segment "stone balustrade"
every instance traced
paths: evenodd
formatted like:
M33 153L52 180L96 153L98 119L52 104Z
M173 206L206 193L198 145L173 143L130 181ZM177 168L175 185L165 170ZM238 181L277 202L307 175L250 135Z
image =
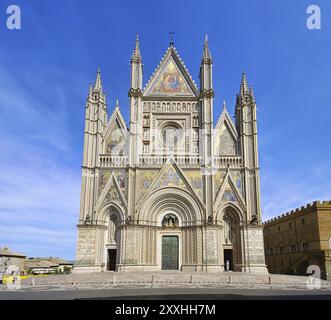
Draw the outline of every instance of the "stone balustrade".
M102 168L120 167L124 167L128 166L128 156L123 156L101 155L99 158L99 167ZM139 156L137 165L141 167L160 167L167 163L172 157L159 155L151 156L145 155L147 156ZM214 157L212 163L214 168L226 168L228 165L233 168L238 168L242 166L242 161L241 157ZM197 156L173 156L172 158L179 166L188 167L201 167L203 164L203 157Z
M128 157L126 156L117 156L105 155L101 155L99 158L99 165L101 168L114 167L126 167L128 164Z

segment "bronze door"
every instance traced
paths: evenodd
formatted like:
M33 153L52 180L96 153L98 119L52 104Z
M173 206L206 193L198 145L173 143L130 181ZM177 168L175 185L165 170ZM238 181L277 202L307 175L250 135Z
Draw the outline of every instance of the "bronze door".
M164 236L162 239L162 270L178 270L179 268L179 240L177 236Z

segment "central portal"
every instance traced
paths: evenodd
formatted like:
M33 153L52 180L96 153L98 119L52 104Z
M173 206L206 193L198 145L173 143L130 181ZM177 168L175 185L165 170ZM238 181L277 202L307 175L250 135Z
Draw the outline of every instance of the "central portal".
M178 270L179 268L179 240L177 236L163 236L162 241L162 270Z

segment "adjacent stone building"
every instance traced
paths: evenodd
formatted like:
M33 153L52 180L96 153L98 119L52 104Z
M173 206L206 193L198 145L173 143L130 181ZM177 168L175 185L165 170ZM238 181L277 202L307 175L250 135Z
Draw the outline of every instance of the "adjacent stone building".
M110 117L108 117L106 99L99 71L94 85L90 87L85 109L84 151L82 173L81 207L78 228L77 254L75 272L111 270L136 272L141 271L176 270L189 271L222 271L227 268L234 271L267 273L264 256L263 233L261 219L256 105L253 92L243 73L235 107L235 123L224 106L215 106L221 115L215 123L213 118L214 94L212 69L213 64L207 38L204 43L200 72L200 86L197 86L175 48L174 43L170 44L155 71L143 88L143 65L138 36L131 61L131 85L129 92L130 121L128 128L117 103Z
M331 201L323 202L318 201L285 214L264 223L264 237L266 260L269 272L277 274L288 274L305 275L309 266L316 265L320 267L322 279L330 278L331 272ZM312 273L309 269L307 273Z

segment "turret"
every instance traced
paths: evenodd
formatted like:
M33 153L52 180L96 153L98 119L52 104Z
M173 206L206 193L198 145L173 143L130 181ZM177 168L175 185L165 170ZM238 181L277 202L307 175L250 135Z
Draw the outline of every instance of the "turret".
M213 190L212 167L213 163L212 160L213 155L212 150L213 150L212 143L213 117L213 102L214 96L212 76L212 71L213 63L210 50L209 51L208 37L206 36L204 41L203 54L200 70L200 90L201 112L201 149L201 153L203 160L205 185L206 185L204 197L205 198L207 215L206 219L210 220L213 216Z
M82 180L81 205L80 220L84 222L87 216L91 218L93 217L93 210L96 199L95 200L96 194L95 189L96 187L98 159L102 144L103 135L107 124L107 110L105 94L103 93L101 77L101 72L98 70L95 83L94 85L90 84L89 91L86 104L85 117L84 142L84 148L82 170Z
M258 152L258 144L257 121L256 104L252 87L249 87L245 72L244 74L243 72L239 93L236 100L236 125L240 140L240 150L245 171L245 176L247 211L247 220L251 222L253 216L257 216L261 223L260 194L259 167Z
M143 68L140 46L139 36L137 34L136 39L135 46L131 60L131 87L129 92L130 106L130 117L129 156L129 177L128 204L128 216L134 216L135 198L135 189L136 173L135 169L139 161L139 157L142 153L142 143L141 139L142 133L142 104L141 100L142 96Z

